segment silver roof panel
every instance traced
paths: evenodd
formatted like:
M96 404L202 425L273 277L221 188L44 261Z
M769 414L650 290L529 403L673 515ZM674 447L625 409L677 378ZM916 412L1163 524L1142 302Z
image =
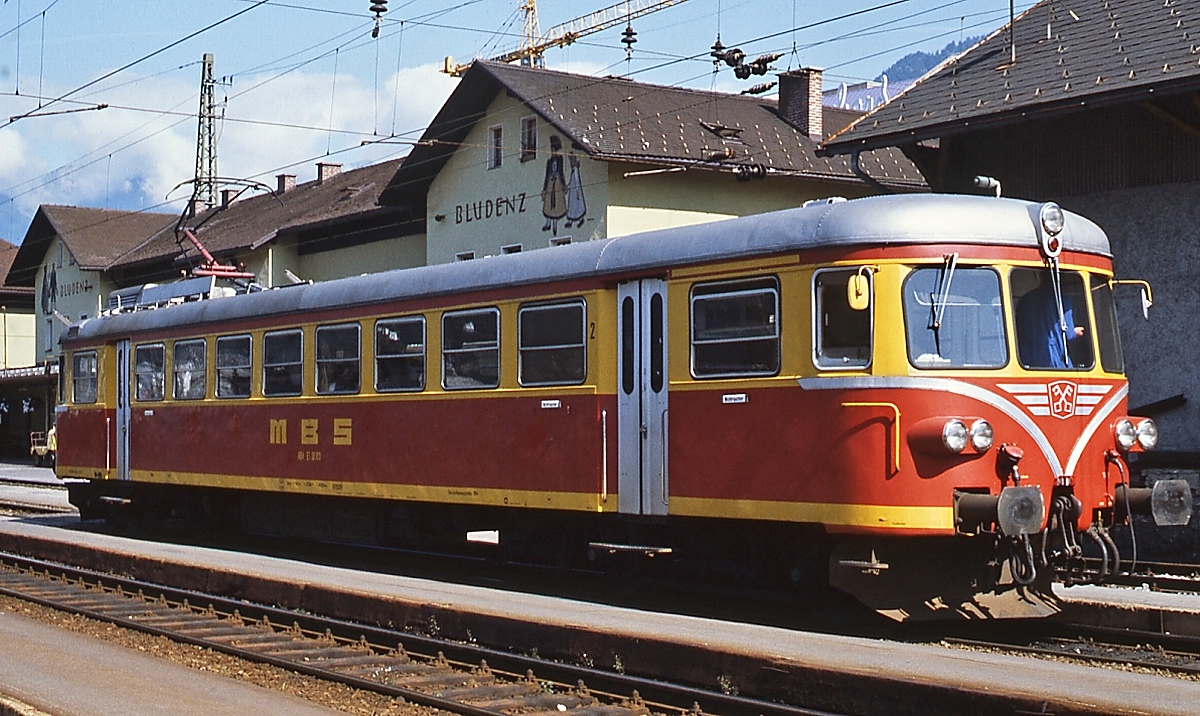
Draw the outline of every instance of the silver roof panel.
M872 197L806 207L463 262L396 270L239 296L198 301L163 308L89 319L80 324L72 341L270 315L310 313L335 308L590 277L615 276L700 263L823 248L952 243L1036 248L1039 203L1011 199L960 195L911 194ZM1110 256L1109 240L1096 223L1066 211L1063 250Z

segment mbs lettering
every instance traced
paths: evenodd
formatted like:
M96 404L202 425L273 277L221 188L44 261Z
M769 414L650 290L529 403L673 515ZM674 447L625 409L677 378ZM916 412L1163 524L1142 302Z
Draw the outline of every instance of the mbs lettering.
M352 446L352 418L337 418L327 423L333 446ZM317 419L300 419L299 424L299 445L321 445L322 423ZM276 445L286 445L290 442L288 419L269 419L269 444Z

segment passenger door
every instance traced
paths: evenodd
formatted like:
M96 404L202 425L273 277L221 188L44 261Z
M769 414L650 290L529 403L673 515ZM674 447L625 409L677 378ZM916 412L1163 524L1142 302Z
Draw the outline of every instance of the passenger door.
M130 396L130 340L120 340L116 345L116 479L125 480L130 479L129 462L130 437L129 432L131 415Z
M659 279L647 279L618 285L619 316L618 339L618 418L619 512L630 514L665 515L668 511L669 488L668 479L668 397L666 311L666 281Z

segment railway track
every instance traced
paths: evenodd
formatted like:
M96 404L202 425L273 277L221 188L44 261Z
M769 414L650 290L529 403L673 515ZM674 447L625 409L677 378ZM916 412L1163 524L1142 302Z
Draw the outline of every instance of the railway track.
M990 634L985 637L943 636L941 643L972 648L997 649L1030 656L1067 659L1089 663L1139 667L1190 676L1200 676L1200 637L1177 635L1153 631L1087 625L1038 622L1005 629L1002 633Z
M573 716L627 716L719 714L725 716L823 716L834 713L791 706L510 653L471 644L359 624L147 583L0 553L0 594L255 661L465 716L498 716L511 713L556 715L569 710Z

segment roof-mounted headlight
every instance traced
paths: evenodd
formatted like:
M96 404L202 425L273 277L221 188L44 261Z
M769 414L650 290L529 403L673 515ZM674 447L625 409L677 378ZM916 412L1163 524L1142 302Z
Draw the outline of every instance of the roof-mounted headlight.
M1041 206L1039 213L1039 220L1041 224L1040 245L1042 252L1047 258L1056 258L1060 255L1062 248L1062 241L1059 235L1063 230L1065 223L1065 218L1062 210L1056 203L1048 202Z
M982 453L988 450L992 446L994 439L994 431L989 422L983 419L973 421L969 431L970 442L974 451L978 453Z
M1158 437L1158 430L1156 425L1153 420L1147 418L1139 421L1135 427L1136 440L1139 446L1143 450L1151 450L1157 445Z
M1117 446L1122 451L1126 451L1130 450L1137 440L1136 429L1133 423L1127 418L1121 418L1116 423L1114 427L1114 435Z
M969 432L965 424L960 420L956 418L952 418L945 423L942 430L942 443L946 450L953 454L960 454L966 447L969 440Z

